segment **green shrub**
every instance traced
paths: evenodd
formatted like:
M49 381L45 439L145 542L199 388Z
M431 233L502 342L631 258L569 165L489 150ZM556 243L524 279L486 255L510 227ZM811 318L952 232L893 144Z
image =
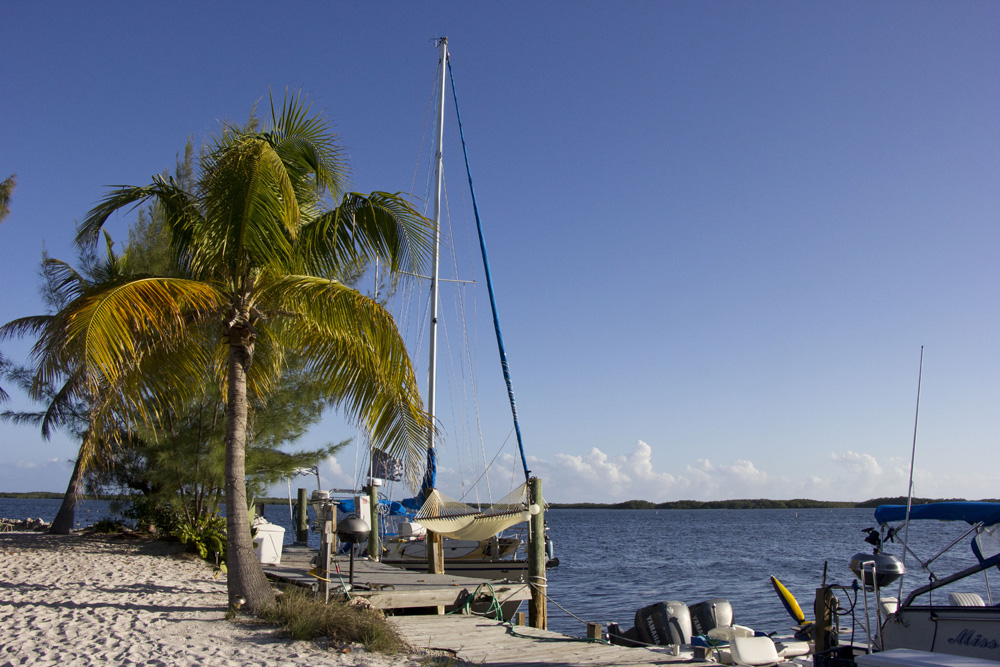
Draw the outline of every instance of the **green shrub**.
M324 637L336 642L349 643L359 642L369 650L389 654L406 651L409 647L379 610L335 602L327 605L309 593L296 589L289 589L284 595L280 596L275 606L260 614L262 619L279 626L291 639L308 640Z
M191 522L184 520L174 529L173 535L186 546L189 551L199 554L202 559L225 561L227 536L226 529L226 520L219 516L215 515L195 519Z
M122 515L133 521L134 530L145 532L156 532L162 535L167 536L174 534L180 522L180 514L167 502L160 502L150 496L138 495L131 498L127 506L123 508Z
M120 519L105 518L94 523L92 527L95 533L107 534L116 533L120 533L125 523Z

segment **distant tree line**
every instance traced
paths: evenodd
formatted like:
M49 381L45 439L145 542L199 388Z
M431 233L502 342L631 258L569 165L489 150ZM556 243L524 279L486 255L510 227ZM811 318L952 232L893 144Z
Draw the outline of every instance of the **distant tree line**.
M659 503L655 503L643 500L632 500L616 503L552 503L548 506L555 509L624 509L628 510L641 509L647 510L706 509L802 509L825 508L874 508L880 505L894 504L906 505L907 497L885 497L856 502L824 501L805 499L776 500L766 499L741 499L710 501L683 500ZM959 501L964 499L943 499L913 498L913 504L923 504L941 502ZM999 502L995 499L982 499L991 502Z

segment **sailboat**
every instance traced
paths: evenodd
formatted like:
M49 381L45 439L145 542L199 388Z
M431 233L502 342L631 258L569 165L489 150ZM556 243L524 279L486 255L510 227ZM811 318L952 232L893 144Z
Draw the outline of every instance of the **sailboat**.
M524 558L518 558L518 550L524 541L522 537L502 532L517 524L527 521L538 509L528 505L524 484L518 487L498 502L472 506L442 495L436 487L437 454L434 428L427 434L427 464L422 486L418 495L401 503L410 511L392 521L379 522L391 526L382 541L380 559L383 563L411 570L436 572L442 569L452 574L494 579L525 579L528 565ZM435 88L436 124L432 215L435 225L435 242L430 280L429 353L427 394L427 411L436 418L440 268L443 166L443 148L446 75L451 74L446 37L438 41L438 66ZM486 248L474 190L471 195L502 370L506 384L520 456L526 483L529 476L507 359L499 322ZM458 126L461 134L461 119L452 76L452 85ZM551 542L547 542L548 566L555 566L559 562L552 557ZM464 164L469 171L467 153Z

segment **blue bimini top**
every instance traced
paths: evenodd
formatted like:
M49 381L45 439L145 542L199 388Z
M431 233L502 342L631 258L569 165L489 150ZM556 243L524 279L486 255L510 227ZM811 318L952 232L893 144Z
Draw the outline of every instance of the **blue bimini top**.
M957 501L912 505L910 511L910 520L930 520L963 521L971 525L982 522L987 526L1000 523L1000 503L992 502ZM882 505L876 508L874 516L879 524L906 520L906 505Z

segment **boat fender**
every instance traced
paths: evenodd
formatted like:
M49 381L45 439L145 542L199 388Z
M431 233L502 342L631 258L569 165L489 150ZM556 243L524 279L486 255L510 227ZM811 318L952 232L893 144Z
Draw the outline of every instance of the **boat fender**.
M554 547L553 542L547 534L545 537L545 549L546 559L550 561L554 559Z

